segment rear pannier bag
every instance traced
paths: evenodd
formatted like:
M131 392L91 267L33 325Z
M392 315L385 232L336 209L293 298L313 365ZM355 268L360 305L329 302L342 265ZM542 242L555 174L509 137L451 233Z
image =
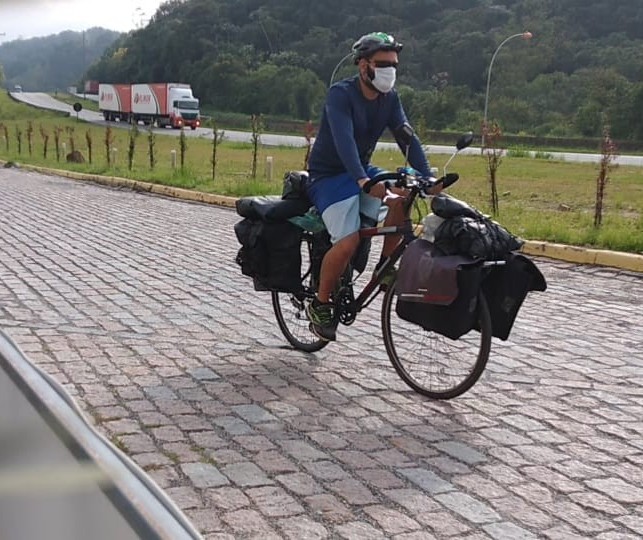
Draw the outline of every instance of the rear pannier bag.
M302 231L299 227L288 222L273 223L246 218L234 225L236 237L242 245L235 259L243 274L253 278L255 290L263 291L268 290L283 292L300 292L302 286L301 279L301 241Z
M431 243L423 239L417 239L408 246L402 257L395 286L397 295L396 312L400 318L418 325L427 330L435 332L455 340L477 326L478 295L481 283L481 266L466 256L441 256Z

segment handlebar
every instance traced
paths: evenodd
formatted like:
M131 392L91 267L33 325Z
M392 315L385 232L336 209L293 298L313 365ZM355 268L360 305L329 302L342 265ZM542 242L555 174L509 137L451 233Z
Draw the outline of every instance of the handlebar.
M458 173L449 173L437 180L433 177L424 177L418 176L413 172L406 168L393 172L384 172L378 174L364 184L362 188L365 193L369 193L374 185L383 181L395 180L395 186L404 188L411 187L416 187L419 192L426 193L432 188L441 184L443 189L449 187L459 179ZM412 184L409 186L407 180L410 180Z

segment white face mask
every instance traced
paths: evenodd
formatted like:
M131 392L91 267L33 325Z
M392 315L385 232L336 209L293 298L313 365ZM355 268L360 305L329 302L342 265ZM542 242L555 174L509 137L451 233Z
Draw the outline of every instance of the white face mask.
M385 94L389 92L393 89L396 79L396 69L393 67L376 68L374 70L374 76L371 82L378 91Z

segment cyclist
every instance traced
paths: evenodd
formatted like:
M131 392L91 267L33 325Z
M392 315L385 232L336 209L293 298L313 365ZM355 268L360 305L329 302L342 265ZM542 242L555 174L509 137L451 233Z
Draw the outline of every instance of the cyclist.
M377 222L383 199L388 208L385 225L400 225L403 220L401 190L388 191L383 183L376 184L368 195L362 191L362 185L382 170L369 163L377 142L386 128L390 129L405 155L408 146L400 137L400 129L409 124L398 95L394 88L399 53L403 46L390 35L380 31L361 36L352 46L353 59L358 68L357 76L333 84L328 92L319 130L310 155L308 165L311 180L308 189L309 196L319 212L330 235L332 245L322 261L318 294L306 309L313 331L320 339L335 341L337 324L330 301L331 294L359 244L360 213L365 223L373 224ZM429 177L430 169L419 140L414 135L408 148L409 162L420 174ZM385 239L379 265L392 252L399 241L399 235L389 235Z

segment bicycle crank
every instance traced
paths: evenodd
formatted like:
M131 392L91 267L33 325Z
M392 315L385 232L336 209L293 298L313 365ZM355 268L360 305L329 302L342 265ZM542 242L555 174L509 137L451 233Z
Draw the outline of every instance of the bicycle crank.
M350 325L355 321L357 314L355 299L352 287L340 287L335 296L335 305L339 322L345 325Z

